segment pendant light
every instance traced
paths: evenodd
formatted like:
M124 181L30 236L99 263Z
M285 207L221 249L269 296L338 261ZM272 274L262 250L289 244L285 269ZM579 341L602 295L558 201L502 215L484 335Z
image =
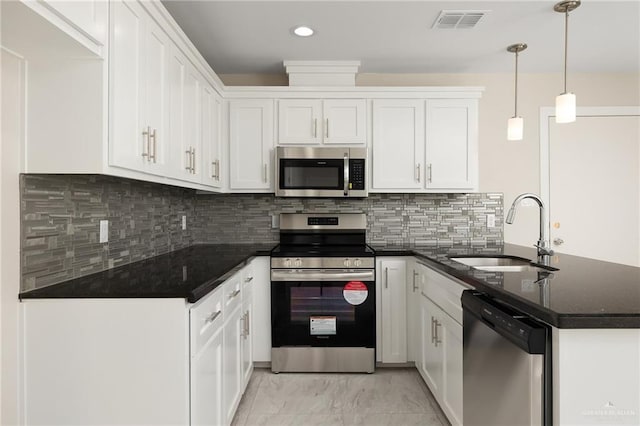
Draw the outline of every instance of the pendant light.
M517 109L518 78L518 59L519 53L527 48L527 44L523 43L517 43L507 47L507 51L515 54L515 85L514 96L515 100L514 105L514 116L508 120L507 139L511 141L522 140L523 138L523 117L518 116Z
M558 3L554 6L554 11L565 14L565 34L564 57L564 92L556 97L556 108L555 112L556 118L556 123L568 123L576 121L576 95L567 91L567 68L568 34L568 24L569 12L580 6L581 2L580 0L569 0Z

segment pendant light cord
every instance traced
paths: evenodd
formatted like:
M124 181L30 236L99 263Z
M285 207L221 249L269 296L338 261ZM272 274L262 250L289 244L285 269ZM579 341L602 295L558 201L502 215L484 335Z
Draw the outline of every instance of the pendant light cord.
M568 7L565 13L565 44L564 48L565 52L564 59L564 93L567 93L567 66L568 44L568 28L569 16L569 12Z
M518 116L517 112L517 108L518 102L517 104L518 94L518 58L519 52L520 51L516 50L515 55L515 87L514 91L515 93L514 99L515 97L514 113L514 117Z

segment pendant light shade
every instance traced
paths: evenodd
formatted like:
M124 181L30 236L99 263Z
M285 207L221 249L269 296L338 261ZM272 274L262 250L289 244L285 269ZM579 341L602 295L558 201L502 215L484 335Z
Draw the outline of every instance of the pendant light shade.
M508 141L517 141L523 139L524 122L522 117L518 116L517 108L518 78L518 57L519 53L527 48L526 43L517 43L519 44L514 44L507 47L507 52L515 53L515 81L514 88L515 86L514 95L514 116L508 120L507 137Z
M556 97L556 109L555 113L556 119L556 123L570 123L576 121L576 95L567 91L567 67L568 45L568 24L569 12L580 6L581 2L580 0L570 0L557 3L554 7L554 11L565 14L565 32L564 55L564 92Z

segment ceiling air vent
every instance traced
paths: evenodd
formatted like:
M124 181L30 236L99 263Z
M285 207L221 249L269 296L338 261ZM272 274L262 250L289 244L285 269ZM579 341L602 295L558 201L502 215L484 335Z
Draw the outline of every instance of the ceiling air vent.
M489 11L471 10L442 10L431 28L440 29L468 29L475 28L477 25Z

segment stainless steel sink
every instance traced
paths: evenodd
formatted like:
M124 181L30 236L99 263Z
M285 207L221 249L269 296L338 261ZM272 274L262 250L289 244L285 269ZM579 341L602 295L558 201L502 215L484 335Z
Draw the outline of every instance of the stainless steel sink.
M466 265L478 270L497 272L517 272L530 271L549 272L556 271L556 268L548 267L532 263L529 259L512 256L500 256L490 257L451 257L450 260Z

